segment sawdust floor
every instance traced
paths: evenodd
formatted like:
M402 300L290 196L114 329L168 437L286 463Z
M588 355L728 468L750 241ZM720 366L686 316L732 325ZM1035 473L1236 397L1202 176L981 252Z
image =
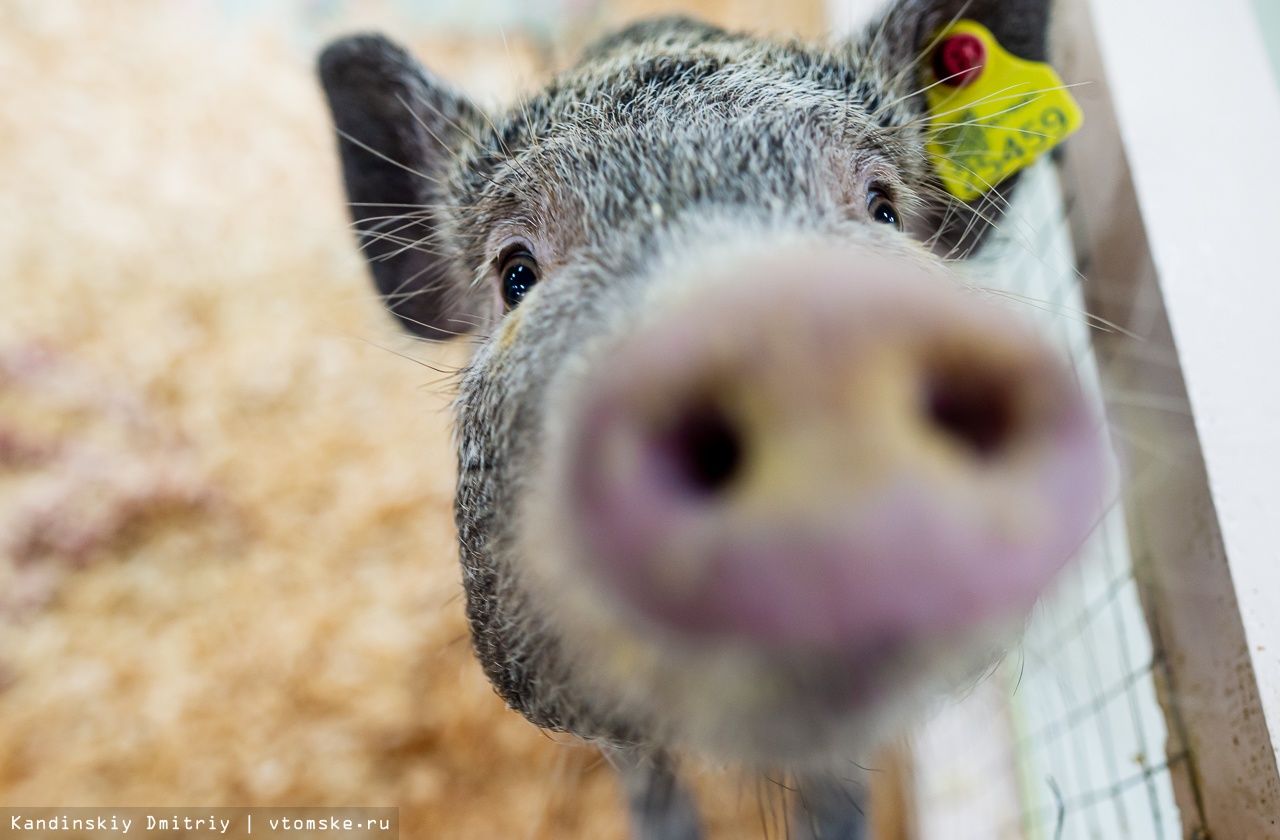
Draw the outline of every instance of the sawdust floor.
M450 375L465 361L465 348L419 345L399 335L377 304L348 233L327 119L305 55L277 37L218 24L169 3L13 2L0 6L0 469L0 802L6 805L399 805L406 838L622 838L625 818L612 774L592 748L540 732L503 708L470 655L463 618L451 512L454 467L447 430ZM702 780L711 837L761 836L757 785L728 772ZM441 71L465 77L492 71L484 50L464 42L420 39ZM532 78L545 71L546 52L515 38L509 65ZM751 16L752 5L713 3L713 17Z

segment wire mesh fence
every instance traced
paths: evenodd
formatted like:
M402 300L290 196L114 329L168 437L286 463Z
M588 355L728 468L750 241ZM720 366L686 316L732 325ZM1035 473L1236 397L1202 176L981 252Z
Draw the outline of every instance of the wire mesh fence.
M1077 561L1036 609L1022 643L995 672L954 705L941 710L916 734L917 791L922 837L955 840L1174 840L1183 836L1170 770L1188 757L1175 728L1170 729L1156 694L1157 672L1167 666L1153 642L1143 612L1119 490ZM1076 267L1064 198L1052 162L1031 169L1000 236L970 268L971 281L1028 313L1074 361L1079 380L1102 414L1103 395L1092 340L1093 331L1110 327L1091 321L1085 310L1082 284L1088 281Z

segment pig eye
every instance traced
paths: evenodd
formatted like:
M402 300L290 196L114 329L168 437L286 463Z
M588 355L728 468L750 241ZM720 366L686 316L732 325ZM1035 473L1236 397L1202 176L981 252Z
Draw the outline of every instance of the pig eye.
M872 220L876 222L891 225L900 230L902 226L899 214L886 192L881 189L873 189L868 192L867 208Z
M504 301L508 310L515 308L539 280L539 272L537 262L531 253L523 248L516 248L503 257L501 265L502 292Z

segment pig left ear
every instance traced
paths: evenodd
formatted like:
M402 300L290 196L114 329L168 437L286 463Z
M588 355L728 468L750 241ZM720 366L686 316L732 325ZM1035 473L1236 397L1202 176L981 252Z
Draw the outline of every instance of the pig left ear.
M381 36L366 34L340 39L326 48L319 60L319 75L331 109L352 219L377 287L389 310L415 335L440 340L472 331L490 307L485 290L475 287L446 253L445 210L447 173L462 147L478 132L484 118L465 98L427 71L408 52Z
M927 106L920 82L922 64L930 59L938 31L961 19L973 20L987 28L1006 51L1029 61L1046 62L1052 0L895 0L866 33L864 46L877 64L890 68L895 78L915 87L917 95L911 98L917 111L923 114ZM1016 172L983 196L967 202L950 196L939 183L933 183L930 197L913 233L931 242L939 253L953 257L967 256L977 248L1000 219L1019 178Z

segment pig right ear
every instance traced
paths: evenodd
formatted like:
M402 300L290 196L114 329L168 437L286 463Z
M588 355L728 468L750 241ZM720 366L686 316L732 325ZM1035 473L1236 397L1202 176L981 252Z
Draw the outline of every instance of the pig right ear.
M879 65L890 69L892 78L914 85L921 63L928 60L939 30L961 19L972 19L989 29L1004 49L1026 60L1040 62L1047 61L1047 43L1053 0L894 0L863 36L863 46ZM966 202L947 196L939 181L919 220L916 235L931 242L937 251L949 257L967 256L980 246L1000 219L1020 177L1016 172L979 198ZM905 103L916 110L916 118L924 117L925 98L919 86Z
M440 227L446 170L484 118L466 99L429 74L408 52L379 35L358 35L336 41L326 48L319 59L319 74L332 113L351 214L359 242L384 302L409 331L426 338L443 339L471 331L483 319L486 303L449 258Z

